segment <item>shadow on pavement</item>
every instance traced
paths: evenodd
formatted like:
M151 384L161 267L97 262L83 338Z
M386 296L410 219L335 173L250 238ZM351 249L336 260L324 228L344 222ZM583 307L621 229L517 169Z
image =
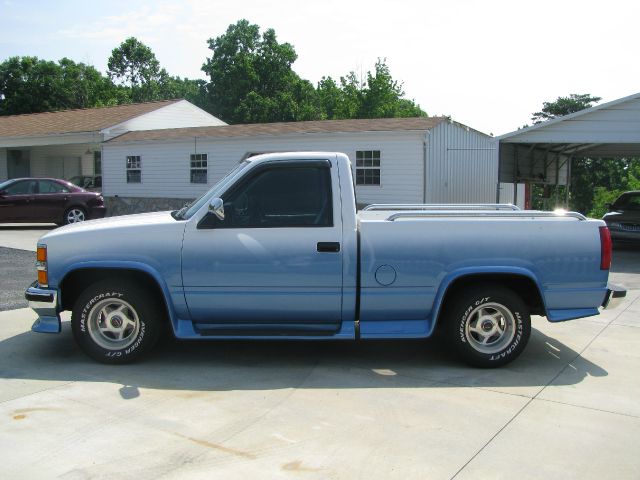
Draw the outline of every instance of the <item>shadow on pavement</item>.
M0 342L0 378L72 382L110 382L123 385L121 391L122 399L135 398L139 388L153 389L203 391L338 388L444 388L461 386L484 387L535 387L528 394L534 394L550 382L579 355L576 351L534 329L528 347L519 359L505 367L490 370L470 368L459 363L437 339L426 341L308 342L298 341L179 341L166 339L141 363L119 366L107 366L92 361L79 351L72 337L69 322L63 322L63 333L59 335L23 333ZM554 382L579 383L587 376L605 377L608 371L582 358L572 369L572 375L562 375Z

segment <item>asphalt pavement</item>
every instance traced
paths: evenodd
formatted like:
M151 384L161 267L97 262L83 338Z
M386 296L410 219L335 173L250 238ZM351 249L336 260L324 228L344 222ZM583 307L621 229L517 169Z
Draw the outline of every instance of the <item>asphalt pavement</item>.
M22 250L0 247L0 274L1 278L0 299L0 311L9 310L26 307L27 303L24 297L24 292L29 285L36 279L35 260L35 253L27 250Z

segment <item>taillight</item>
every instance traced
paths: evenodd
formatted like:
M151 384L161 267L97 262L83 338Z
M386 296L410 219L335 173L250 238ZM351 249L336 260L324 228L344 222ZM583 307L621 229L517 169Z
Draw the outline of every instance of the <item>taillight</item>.
M601 250L601 264L600 266L601 270L609 270L611 265L612 255L612 242L610 232L607 226L604 226L599 227Z

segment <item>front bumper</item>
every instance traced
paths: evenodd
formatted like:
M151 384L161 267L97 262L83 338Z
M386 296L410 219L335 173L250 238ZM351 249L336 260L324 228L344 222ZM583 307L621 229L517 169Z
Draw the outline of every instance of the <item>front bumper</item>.
M40 288L36 281L25 291L25 297L29 303L29 307L33 309L38 316L32 327L32 331L43 333L60 333L61 329L61 321L58 313L57 294L56 290L44 288Z
M617 307L623 301L626 296L627 291L623 288L619 286L612 284L607 284L607 292L604 299L602 304L602 308L607 309L611 309Z

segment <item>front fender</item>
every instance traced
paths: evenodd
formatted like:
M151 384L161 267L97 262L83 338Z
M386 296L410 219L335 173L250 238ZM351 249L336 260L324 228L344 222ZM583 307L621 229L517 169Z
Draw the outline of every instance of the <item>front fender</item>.
M83 270L125 270L141 272L151 277L157 285L162 293L169 319L175 333L177 322L176 307L180 307L184 305L184 296L181 285L178 290L172 293L161 274L156 269L149 265L141 262L129 261L106 261L88 261L78 262L70 264L63 269L59 278L61 279L57 286L58 294L60 299L59 303L62 304L62 295L61 286L66 278L73 273Z

